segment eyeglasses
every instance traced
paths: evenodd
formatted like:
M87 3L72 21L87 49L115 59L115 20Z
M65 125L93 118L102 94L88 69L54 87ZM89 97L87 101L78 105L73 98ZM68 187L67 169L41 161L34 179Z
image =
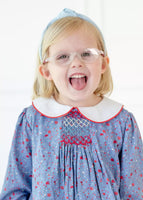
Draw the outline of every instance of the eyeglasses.
M97 59L100 56L98 55L104 56L104 52L101 50L99 50L95 48L87 48L83 50L78 52L73 52L69 53L65 52L61 52L51 57L45 58L43 62L43 64L45 64L49 62L52 62L57 65L62 66L68 65L71 64L71 63L75 57L76 56L83 62L88 64L89 63L94 63Z

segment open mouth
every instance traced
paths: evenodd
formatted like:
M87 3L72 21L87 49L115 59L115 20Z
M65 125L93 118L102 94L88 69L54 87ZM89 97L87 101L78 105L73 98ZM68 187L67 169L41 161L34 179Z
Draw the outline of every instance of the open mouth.
M81 75L77 74L79 75L75 74L77 75L72 75L69 79L69 81L72 87L77 90L81 90L84 89L87 83L88 78L86 77L88 76L83 75Z

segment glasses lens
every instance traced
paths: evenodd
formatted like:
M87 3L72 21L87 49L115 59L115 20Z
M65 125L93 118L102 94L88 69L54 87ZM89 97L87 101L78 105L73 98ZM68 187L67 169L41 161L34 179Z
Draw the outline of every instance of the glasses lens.
M91 49L87 49L83 51L81 55L81 57L83 61L88 63L96 61L94 60L97 59L98 55L94 54L94 51L93 53Z
M70 54L66 53L62 53L58 55L55 57L55 63L58 64L64 64L68 63L70 58Z

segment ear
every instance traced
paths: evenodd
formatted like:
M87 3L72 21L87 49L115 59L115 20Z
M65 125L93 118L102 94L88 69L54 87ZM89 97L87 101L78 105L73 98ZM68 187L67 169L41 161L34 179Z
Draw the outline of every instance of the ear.
M109 58L110 57L106 56L104 58L103 56L102 69L102 74L105 72L108 67L109 63Z
M46 79L48 80L52 80L52 77L49 70L47 66L43 65L40 65L39 67L39 71L42 76Z

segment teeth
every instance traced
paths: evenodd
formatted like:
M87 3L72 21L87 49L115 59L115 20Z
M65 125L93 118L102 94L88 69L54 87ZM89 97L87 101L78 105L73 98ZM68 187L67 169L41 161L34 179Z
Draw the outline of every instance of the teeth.
M82 78L86 76L84 75L75 75L71 76L71 78Z

